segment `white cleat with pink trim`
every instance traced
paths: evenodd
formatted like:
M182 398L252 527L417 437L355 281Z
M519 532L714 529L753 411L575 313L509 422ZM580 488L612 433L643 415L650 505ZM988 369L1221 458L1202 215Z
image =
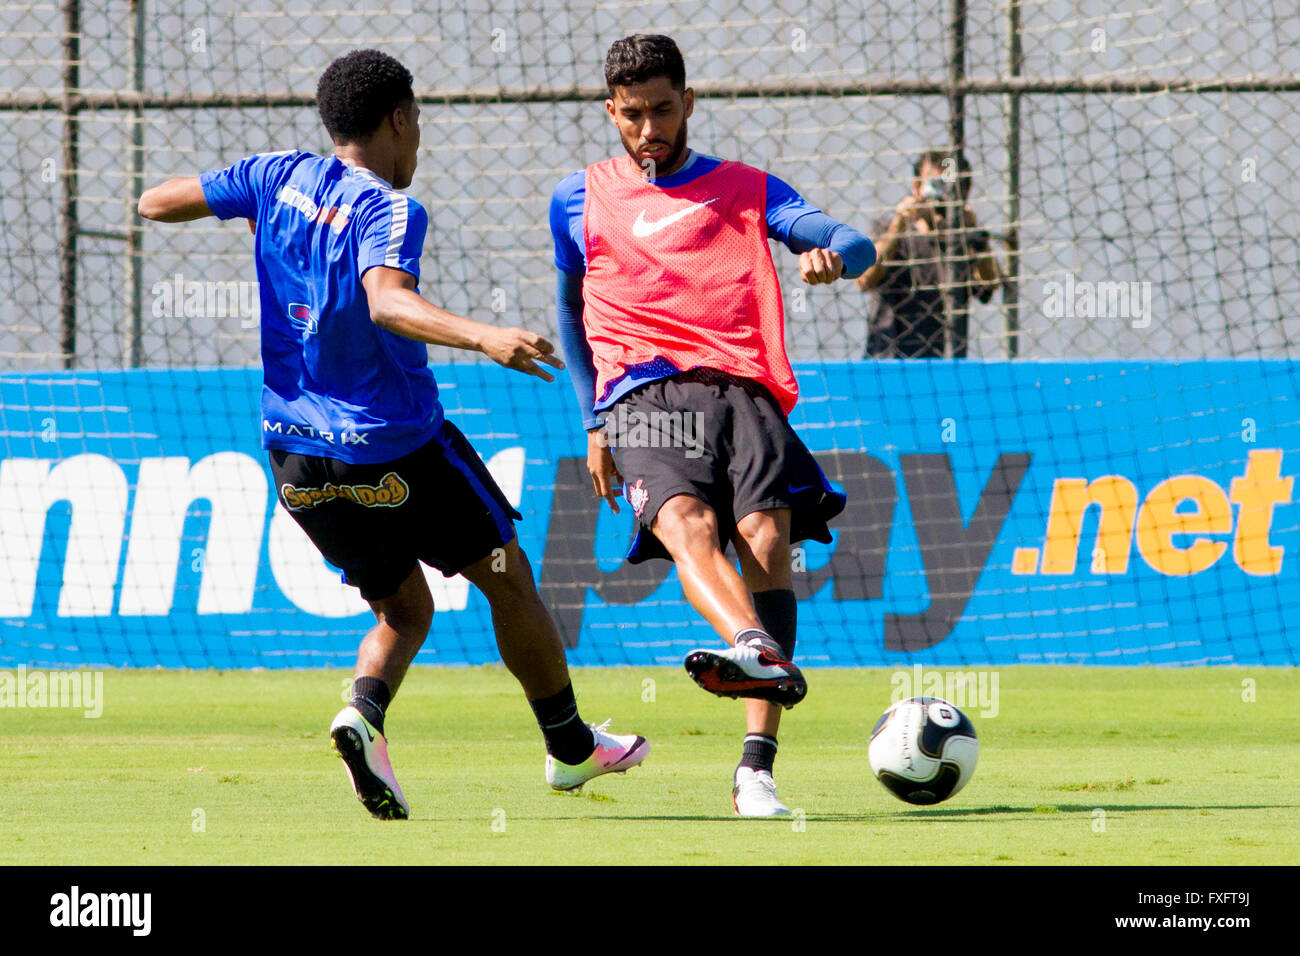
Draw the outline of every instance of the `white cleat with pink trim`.
M591 725L597 745L592 754L583 763L575 765L564 764L548 754L546 761L546 779L552 789L560 791L577 791L589 780L600 775L613 772L622 773L640 764L649 754L650 746L644 737L637 735L614 735L605 732L611 721L607 720L601 725Z

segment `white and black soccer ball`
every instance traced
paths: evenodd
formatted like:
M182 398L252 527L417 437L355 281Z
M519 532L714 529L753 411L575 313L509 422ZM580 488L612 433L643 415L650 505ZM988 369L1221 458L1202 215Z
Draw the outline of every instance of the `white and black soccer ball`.
M892 793L905 802L922 805L939 803L960 791L972 777L977 762L978 742L973 724L957 707L939 698L922 696L897 702L882 715L873 729L868 752L869 763L878 780Z

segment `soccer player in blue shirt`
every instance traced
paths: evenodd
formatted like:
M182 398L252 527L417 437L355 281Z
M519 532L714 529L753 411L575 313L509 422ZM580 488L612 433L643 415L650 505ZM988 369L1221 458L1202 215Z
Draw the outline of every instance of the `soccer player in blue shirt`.
M331 737L361 802L378 819L406 819L410 810L390 765L384 733L384 714L432 624L433 604L420 561L449 576L460 573L480 589L489 602L501 658L523 687L547 744L546 779L555 790L573 790L597 775L636 767L650 750L643 736L610 734L581 721L557 629L537 592L528 560L518 545L512 521L521 520L464 436L444 416L425 344L479 351L507 368L554 381L542 365L564 368L547 339L522 329L494 327L442 310L418 294L419 262L428 220L422 205L402 193L414 178L420 134L411 74L399 62L377 50L356 50L330 64L317 85L318 110L335 146L329 157L296 150L256 155L198 177L176 178L146 191L139 200L139 215L162 222L242 218L252 223L261 303L262 434L281 504L371 606L377 622L361 642L350 701L331 725Z

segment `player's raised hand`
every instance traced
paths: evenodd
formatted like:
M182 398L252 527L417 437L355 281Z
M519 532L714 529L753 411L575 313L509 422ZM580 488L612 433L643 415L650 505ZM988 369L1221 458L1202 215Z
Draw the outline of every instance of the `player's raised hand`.
M621 495L623 477L618 470L608 446L608 440L603 427L588 431L588 448L587 465L595 496L605 498L614 514L619 514L619 509L616 498Z
M554 345L542 336L517 327L503 329L493 328L482 343L482 351L495 362L509 368L539 377L548 382L554 382L554 376L539 366L538 362L560 369L565 367L563 361L555 355Z
M841 255L828 249L815 249L800 255L799 260L801 276L804 282L811 285L832 283L838 279L844 270Z

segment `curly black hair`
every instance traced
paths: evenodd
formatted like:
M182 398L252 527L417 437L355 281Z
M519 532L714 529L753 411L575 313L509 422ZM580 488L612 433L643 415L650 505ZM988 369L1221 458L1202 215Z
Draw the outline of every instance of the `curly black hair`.
M378 50L361 49L352 51L332 62L320 77L317 88L317 101L319 113L328 132L337 143L363 140L376 131L386 116L414 98L411 73L396 59Z
M672 38L661 35L635 34L616 41L610 48L606 57L604 74L610 96L614 96L615 86L629 86L645 82L659 76L666 76L674 90L680 91L685 88L685 68L682 54Z

